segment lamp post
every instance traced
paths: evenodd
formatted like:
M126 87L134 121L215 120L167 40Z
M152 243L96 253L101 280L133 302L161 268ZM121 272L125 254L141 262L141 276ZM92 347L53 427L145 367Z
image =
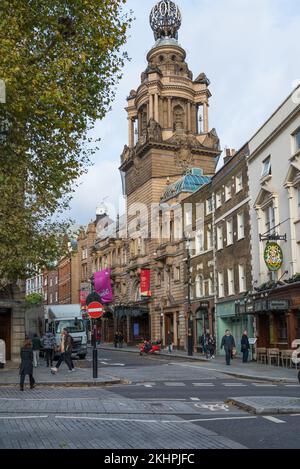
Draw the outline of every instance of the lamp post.
M187 277L188 283L187 281L188 289L188 345L188 355L191 356L193 355L193 319L191 307L191 267L190 246L190 239L189 237L185 237L187 252Z

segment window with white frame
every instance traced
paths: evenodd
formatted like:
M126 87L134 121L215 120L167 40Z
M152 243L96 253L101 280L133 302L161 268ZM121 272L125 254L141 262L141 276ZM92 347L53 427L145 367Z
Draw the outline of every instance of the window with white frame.
M233 221L234 220L230 219L226 221L226 225L227 239L227 246L233 244Z
M195 281L195 296L198 298L203 297L203 277L201 275L197 275Z
M300 149L300 128L299 128L294 135L294 143L295 153L299 151Z
M50 287L54 286L53 285L53 278L50 278Z
M48 293L46 292L48 291L44 292L44 299L46 303L48 299Z
M265 225L266 233L271 233L272 230L275 226L275 210L273 206L274 205L271 205L264 210L265 220Z
M271 175L271 156L268 156L263 162L262 174L261 177L263 178L269 175Z
M190 226L192 223L192 209L190 208L186 210L185 215L185 222L186 226Z
M55 285L59 284L58 283L58 276L56 276L55 279Z
M213 207L212 201L212 197L210 197L210 198L206 200L206 214L208 214L212 213Z
M245 234L244 223L244 212L241 212L237 214L237 226L238 240L243 239Z
M227 269L228 289L228 295L233 295L234 293L234 273L233 268L228 268L230 269Z
M211 277L208 281L208 293L210 296L214 294L213 289L213 283Z
M195 245L195 251L196 255L200 254L204 249L203 231L202 229L197 231L196 230Z
M44 286L47 286L48 282L48 278L47 275L44 279Z
M219 250L223 249L223 225L219 225L218 227L217 225L217 250Z
M176 281L180 281L180 266L176 266L175 268L174 275L174 280Z
M227 201L231 199L231 183L229 183L225 185L225 201Z
M55 292L55 302L58 302L58 292Z
M224 296L224 276L223 272L218 272L218 294L219 298L225 297Z
M213 233L211 228L207 228L207 233L206 231L207 239L207 250L208 250L212 249L213 245Z
M245 269L245 265L241 264L240 263L238 267L239 275L239 289L240 293L245 292L246 290L246 278Z
M241 173L237 175L235 179L236 193L240 192L243 188L243 180L242 173Z
M216 193L216 208L219 208L222 204L222 196L221 192L222 191Z
M50 297L50 304L54 303L53 302L53 295L51 292Z

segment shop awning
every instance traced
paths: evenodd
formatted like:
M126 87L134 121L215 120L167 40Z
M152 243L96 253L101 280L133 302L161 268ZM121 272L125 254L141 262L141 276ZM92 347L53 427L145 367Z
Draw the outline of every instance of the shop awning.
M141 316L145 314L149 314L149 310L147 308L137 307L116 307L114 310L114 317L119 318L124 317L122 316L136 317Z

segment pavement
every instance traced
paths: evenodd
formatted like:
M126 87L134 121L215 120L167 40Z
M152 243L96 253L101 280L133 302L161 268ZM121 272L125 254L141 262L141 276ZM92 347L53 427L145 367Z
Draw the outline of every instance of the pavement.
M119 378L117 378L110 373L104 372L98 373L98 378L93 378L92 368L88 367L82 367L81 362L75 362L75 372L69 372L65 364L62 364L59 370L56 374L52 374L49 367L48 369L41 358L40 365L36 368L34 368L33 374L38 386L101 386L117 384L124 382ZM14 386L19 384L19 366L14 363L9 363L4 369L0 369L0 386Z
M227 400L227 402L238 407L239 408L244 409L255 414L263 415L286 414L292 415L293 414L300 414L300 398L296 398L280 396L253 396L249 397L245 396L246 397L234 397Z
M248 363L244 364L240 358L234 358L231 362L231 366L226 366L224 356L219 356L212 360L206 359L203 355L195 353L193 356L188 356L186 351L174 351L171 353L162 350L159 354L153 355L150 357L171 360L181 360L200 363L204 370L213 371L240 378L250 379L260 381L294 383L298 383L297 370L294 368L291 369L273 365L267 365L259 364L255 361L249 361ZM138 346L125 346L117 349L120 352L125 352L138 354L139 350ZM117 350L114 346L110 344L104 344L100 346L100 350Z

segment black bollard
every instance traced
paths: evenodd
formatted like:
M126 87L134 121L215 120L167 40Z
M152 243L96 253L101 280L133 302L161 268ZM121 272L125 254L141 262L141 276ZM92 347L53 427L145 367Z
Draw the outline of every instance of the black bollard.
M93 350L93 379L98 378L98 352L96 347L94 347Z

